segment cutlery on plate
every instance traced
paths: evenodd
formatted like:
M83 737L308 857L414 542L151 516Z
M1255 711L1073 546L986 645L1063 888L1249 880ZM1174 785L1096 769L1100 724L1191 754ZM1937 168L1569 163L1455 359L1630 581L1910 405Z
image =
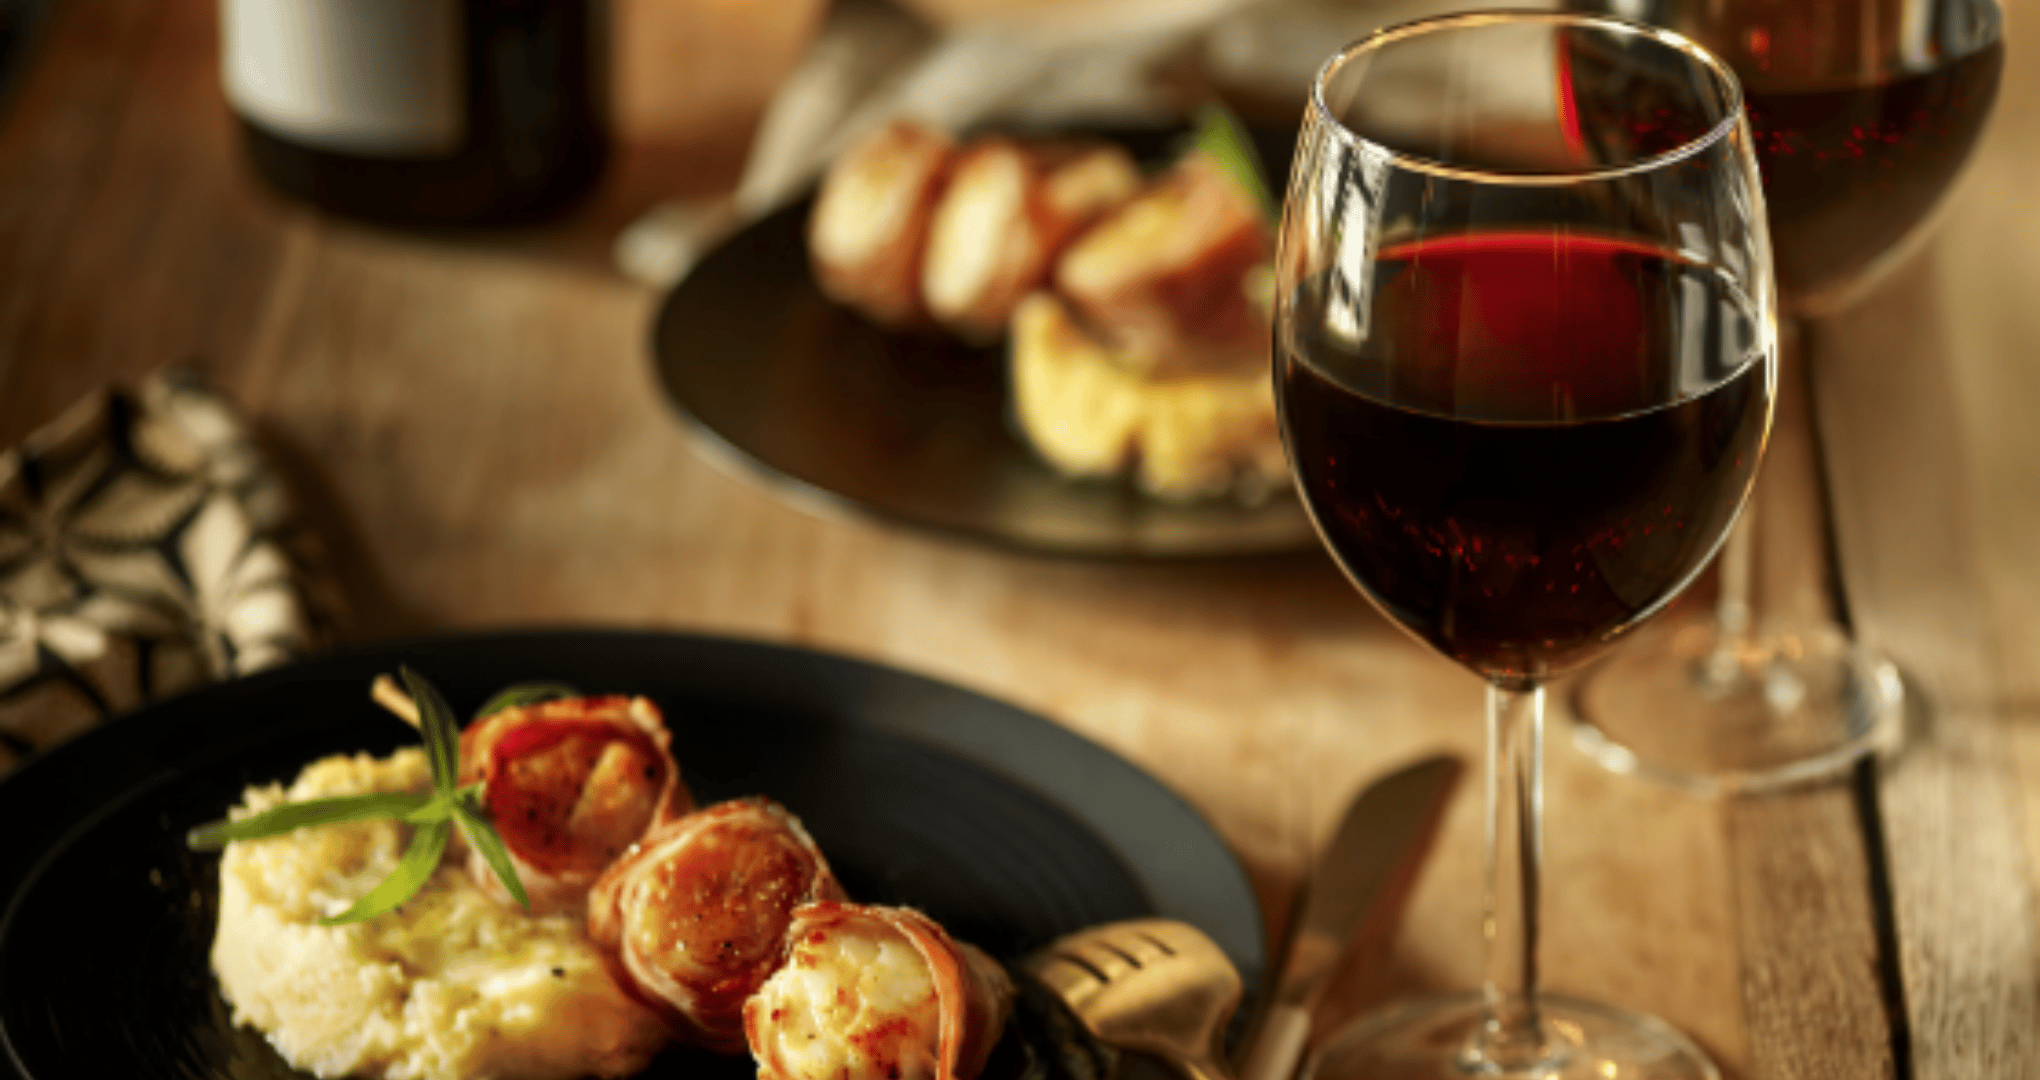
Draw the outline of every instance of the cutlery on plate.
M1239 1071L1239 1080L1290 1080L1309 1040L1313 1008L1337 962L1353 942L1382 940L1392 931L1463 767L1457 757L1442 755L1420 760L1364 787L1348 806L1330 843L1322 850L1293 910L1283 964L1263 1015L1248 1042Z
M1218 1034L1239 1003L1244 983L1227 955L1199 929L1180 920L1157 918L1108 923L1065 936L1026 960L1024 965L1039 983L1058 997L1094 1037L1106 1045L1150 1053L1171 1063L1192 1080L1235 1080L1218 1047Z

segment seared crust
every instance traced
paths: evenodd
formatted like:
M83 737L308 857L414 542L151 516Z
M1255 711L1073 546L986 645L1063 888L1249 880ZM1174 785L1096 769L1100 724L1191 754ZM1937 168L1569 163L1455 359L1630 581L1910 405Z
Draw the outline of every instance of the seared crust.
M1250 294L1250 273L1272 258L1271 230L1252 200L1207 154L1193 153L1182 159L1161 181L1087 232L1064 253L1054 273L1057 288L1076 305L1084 321L1097 329L1120 363L1149 376L1242 371L1267 362L1270 326L1261 306Z
M982 1069L1011 1012L1014 985L998 963L971 945L955 941L937 922L914 909L830 902L806 905L795 911L790 932L789 967L811 966L817 962L805 949L823 944L830 935L894 931L911 944L933 985L937 1011L936 1031L925 1031L911 1015L860 1016L866 1026L860 1030L832 1033L859 1050L867 1073L848 1070L826 1076L809 1076L783 1053L784 1040L777 1037L782 1018L770 988L752 998L745 1008L745 1031L762 1080L973 1080ZM921 1071L932 1060L932 1074Z
M743 1004L785 961L788 924L799 905L845 896L818 847L793 815L771 800L754 797L720 803L654 829L601 876L589 896L588 933L610 961L613 976L642 1000L662 1010L682 1038L722 1053L744 1050Z
M642 697L609 696L551 701L498 711L471 724L460 736L460 784L483 783L483 800L536 913L581 912L589 889L606 867L648 829L689 812L694 806L670 751L670 735L656 706ZM484 891L506 905L515 903L479 851L469 851L469 873Z
M973 142L958 155L953 174L932 216L920 283L929 313L967 340L988 341L1001 335L1019 298L1048 282L1055 258L1080 231L1135 195L1143 180L1127 152L1111 144L1027 143L990 136Z
M825 294L884 325L901 326L924 320L920 281L928 224L936 202L948 180L956 147L945 134L909 121L895 121L841 155L825 175L809 218L809 252L816 281Z

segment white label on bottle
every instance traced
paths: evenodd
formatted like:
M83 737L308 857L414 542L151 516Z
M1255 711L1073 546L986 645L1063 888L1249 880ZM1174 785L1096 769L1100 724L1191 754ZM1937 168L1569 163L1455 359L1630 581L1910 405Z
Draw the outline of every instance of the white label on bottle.
M321 149L377 156L426 156L457 151L465 134L461 12L458 0L221 0L222 77L228 99L244 117L279 135Z

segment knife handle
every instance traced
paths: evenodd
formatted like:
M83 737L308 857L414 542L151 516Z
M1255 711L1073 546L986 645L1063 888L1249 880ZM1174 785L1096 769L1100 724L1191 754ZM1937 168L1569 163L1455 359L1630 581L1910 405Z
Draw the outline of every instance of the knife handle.
M1295 1004L1277 1004L1267 1013L1260 1031L1253 1041L1249 1056L1239 1071L1240 1080L1291 1080L1307 1043L1311 1025L1310 1011Z

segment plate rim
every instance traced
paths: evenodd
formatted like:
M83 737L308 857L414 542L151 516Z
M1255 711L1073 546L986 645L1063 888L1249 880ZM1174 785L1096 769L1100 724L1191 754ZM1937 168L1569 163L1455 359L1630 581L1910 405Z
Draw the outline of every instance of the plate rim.
M641 648L671 647L742 654L757 664L818 664L894 693L827 704L825 714L831 722L854 724L915 742L990 772L1056 808L1096 836L1125 868L1154 914L1184 919L1211 935L1232 956L1250 990L1249 1001L1260 1000L1269 972L1265 915L1239 857L1198 809L1168 785L1114 751L1048 718L997 697L889 663L795 644L737 635L575 626L490 629L418 636L352 645L239 679L207 684L122 715L25 759L0 780L0 812L15 804L34 806L39 789L86 770L97 753L122 742L156 713L203 709L209 699L273 693L308 673L434 649L472 650L478 656L515 642L527 648L572 641L583 647L618 642ZM4 948L17 913L51 861L98 821L140 796L160 789L207 752L202 746L156 762L141 779L99 781L87 808L24 843L0 833L0 946ZM946 707L974 706L970 724L942 724L940 707L919 715L873 716L870 710L897 703L892 696ZM1139 825L1172 820L1171 836L1187 835L1209 851L1190 855L1141 841ZM1118 792L1144 805L1138 820L1100 813ZM0 1024L0 1068L16 1076L29 1076ZM1195 878L1195 891L1170 890L1169 884ZM1086 768L1070 769L1070 754ZM766 707L787 703L758 699Z

